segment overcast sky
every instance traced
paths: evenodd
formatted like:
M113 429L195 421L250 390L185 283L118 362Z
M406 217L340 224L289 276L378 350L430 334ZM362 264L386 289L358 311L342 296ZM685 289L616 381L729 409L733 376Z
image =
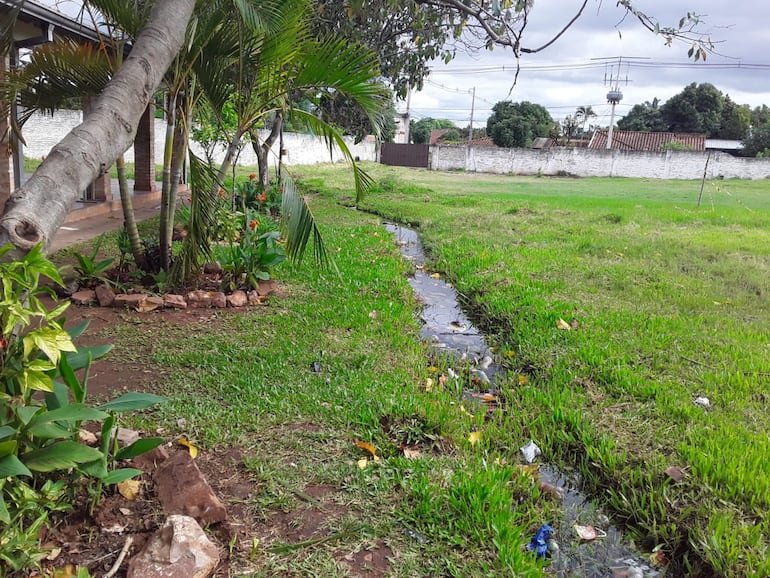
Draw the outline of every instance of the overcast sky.
M616 0L590 0L585 13L556 43L540 54L522 56L519 80L511 93L515 61L510 52L499 48L491 52L483 50L475 56L461 54L449 64L436 63L422 91L411 95L410 110L413 119L427 117L451 119L459 126L468 126L472 103L471 89L475 87L474 127L484 126L494 103L503 100L526 100L544 105L558 121L581 105L591 105L599 117L593 122L606 126L610 123L611 108L606 99L609 78L618 76L617 56L622 56L619 88L625 96L616 109L616 121L635 104L658 98L663 101L679 92L690 82L710 82L739 104L770 105L770 56L766 56L770 34L766 17L770 2L764 0L636 0L635 5L664 24L674 25L689 11L701 15L705 23L700 27L709 33L719 54L710 54L704 63L694 63L686 57L689 45L675 42L670 48L665 45L664 39L651 33L630 17L620 23L624 11L615 7ZM573 15L580 3L576 0L536 0L524 44L530 46L550 37ZM397 108L403 113L407 103L399 102ZM766 65L761 68L745 67L753 64Z

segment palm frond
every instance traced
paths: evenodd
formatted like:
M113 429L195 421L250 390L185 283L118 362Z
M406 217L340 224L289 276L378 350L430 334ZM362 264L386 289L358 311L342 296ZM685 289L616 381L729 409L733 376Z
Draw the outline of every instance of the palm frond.
M329 258L320 231L305 199L297 192L295 184L291 178L284 176L282 183L283 189L281 211L281 222L282 232L285 238L285 248L287 256L295 263L301 263L312 235L314 260L317 265L324 267L328 264Z
M142 0L86 0L83 5L90 13L91 17L97 26L107 26L112 29L119 30L131 39L136 38L149 16L152 3Z
M298 109L293 109L291 114L296 117L304 121L307 125L314 133L325 141L330 153L330 158L333 153L335 145L347 160L351 163L353 174L356 193L356 202L360 202L363 197L371 188L375 181L359 166L347 145L342 135L334 126L327 123L308 112Z
M251 0L233 0L234 5L246 27L254 33L271 35L281 32L287 24L286 16L290 14L298 15L308 9L309 3L305 0L264 0L258 3Z

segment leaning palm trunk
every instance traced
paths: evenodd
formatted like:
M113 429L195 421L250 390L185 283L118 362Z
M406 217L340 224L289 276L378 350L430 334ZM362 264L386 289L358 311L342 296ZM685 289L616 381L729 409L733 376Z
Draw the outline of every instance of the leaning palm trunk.
M135 217L132 199L128 186L124 156L122 153L116 160L117 173L121 203L124 220L124 227L128 237L133 257L137 267L142 268L144 264L144 254Z
M140 119L163 75L181 46L195 4L195 0L157 0L148 22L137 39L130 55L103 91L89 117L53 148L45 160L26 183L12 195L6 205L5 213L0 220L0 246L10 242L17 248L5 258L18 258L40 242L45 246L49 244L83 190L124 151L132 144Z
M258 136L256 132L252 127L249 131L249 134L258 163L258 175L261 186L266 189L269 185L269 152L282 131L283 121L282 113L277 112L275 116L271 131L267 138L260 145Z

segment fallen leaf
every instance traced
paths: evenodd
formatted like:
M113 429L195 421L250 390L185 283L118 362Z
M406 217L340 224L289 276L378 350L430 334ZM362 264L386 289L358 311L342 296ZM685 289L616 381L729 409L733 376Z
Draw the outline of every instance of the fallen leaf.
M681 467L675 466L670 466L664 472L673 482L678 483L682 482L685 476L684 472Z
M370 453L372 457L375 462L380 461L380 457L376 453L375 447L371 444L357 440L356 439L355 445L364 450ZM360 463L359 466L360 468Z
M119 511L124 515L128 516L132 514L132 511L128 508L119 508Z
M368 459L366 458L362 458L357 461L358 468L362 470L366 468L368 464Z
M118 483L117 486L119 493L125 498L130 501L136 500L138 496L141 483L139 480L132 479L128 479Z
M198 456L198 448L189 441L186 437L183 436L178 439L179 446L180 445L187 447L190 455L194 459Z
M78 574L80 568L71 564L67 564L61 568L54 569L52 576L54 578L75 578Z
M526 385L528 382L528 377L525 375L520 375L522 374L518 375L518 384L521 385Z
M471 446L475 446L482 438L484 434L480 431L474 431L470 433L468 440L471 445Z
M537 464L519 464L518 467L520 472L524 475L528 476L534 480L538 480L540 475L539 470L540 466Z
M416 446L412 447L405 446L403 449L404 456L408 459L418 459L422 457L420 449Z
M62 549L61 547L53 547L48 553L45 557L46 560L51 561L52 561L56 560L61 553Z
M578 535L582 540L594 540L594 539L606 537L606 533L591 526L583 526L575 524L573 527Z
M431 278L436 279L440 279L441 277L442 276L438 273L434 273L430 275Z
M430 393L433 389L434 384L434 380L431 378L427 378L425 384L425 391Z
M439 376L438 381L439 385L443 387L444 386L445 386L448 380L447 376L444 374L443 374Z
M376 319L378 315L378 314L377 310L372 310L368 315L370 319Z
M428 366L428 371L432 373L436 373L438 372L438 368L435 366L430 366L429 368Z
M556 324L557 328L561 330L570 331L572 328L569 323L568 323L561 318L560 317Z
M135 308L137 312L144 313L150 312L155 310L159 308L161 304L157 302L146 299L137 304Z
M492 394L486 393L485 393L481 395L481 399L485 402L496 402L497 400L496 396Z

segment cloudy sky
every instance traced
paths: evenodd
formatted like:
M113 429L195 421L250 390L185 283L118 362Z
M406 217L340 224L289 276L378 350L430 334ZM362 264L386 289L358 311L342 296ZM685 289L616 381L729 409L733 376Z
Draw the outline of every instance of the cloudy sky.
M475 87L474 127L484 126L493 104L501 100L527 100L544 105L555 119L561 119L581 105L591 105L599 117L593 122L607 126L610 121L611 108L606 101L609 77L621 79L619 88L625 96L616 110L616 121L635 104L658 98L663 101L679 92L690 82L710 82L739 104L770 105L770 58L767 54L767 43L770 33L765 15L770 2L764 0L636 0L635 5L665 25L674 25L689 11L701 15L703 22L700 28L710 34L718 54L710 54L704 64L687 59L688 44L675 43L670 47L631 18L621 22L623 11L615 6L616 0L591 0L582 17L553 45L542 53L522 56L519 80L511 92L515 62L510 52L502 49L481 52L476 55L461 54L449 64L437 63L421 92L412 93L409 111L414 119L426 117L451 119L459 126L468 126L473 101L471 89ZM550 37L568 21L581 3L577 0L536 0L524 44L530 46ZM407 103L401 102L397 108L403 113ZM618 67L618 56L624 58Z

